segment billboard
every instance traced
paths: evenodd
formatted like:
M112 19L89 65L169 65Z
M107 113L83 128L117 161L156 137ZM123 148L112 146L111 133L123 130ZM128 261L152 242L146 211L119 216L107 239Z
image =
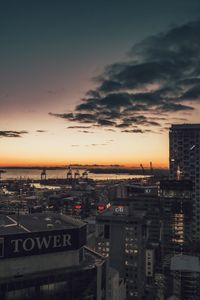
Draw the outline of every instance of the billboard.
M11 234L4 236L0 236L0 259L7 258L11 258L24 256L45 254L46 253L58 252L63 251L76 250L80 248L86 244L86 225L81 228L74 228L59 230L55 230L39 232L24 233L18 234Z

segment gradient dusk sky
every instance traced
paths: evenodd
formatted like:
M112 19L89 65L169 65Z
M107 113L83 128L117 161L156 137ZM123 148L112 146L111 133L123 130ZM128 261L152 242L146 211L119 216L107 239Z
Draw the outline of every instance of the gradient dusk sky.
M0 166L66 165L75 163L84 164L120 164L132 166L147 165L151 160L155 166L168 166L168 129L172 123L200 123L200 0L170 0L166 1L154 0L150 1L144 0L98 0L80 0L76 1L60 0L3 0L0 4Z

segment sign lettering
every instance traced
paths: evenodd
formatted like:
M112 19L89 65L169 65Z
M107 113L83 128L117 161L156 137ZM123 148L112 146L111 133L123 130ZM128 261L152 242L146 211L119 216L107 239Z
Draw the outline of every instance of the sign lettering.
M31 251L34 247L35 243L33 239L31 238L26 239L23 243L23 249L26 251Z
M41 237L43 238L36 237L36 241L39 249L42 249L44 245L45 248L48 248L49 247L50 239L47 240L46 237Z
M23 233L12 235L3 236L5 237L0 236L0 259L3 258L23 256L40 254L61 251L74 250L79 248L86 244L86 228L85 224L82 228L78 228L62 230L49 231L43 232Z
M19 252L19 241L22 241L22 239L18 239L16 240L11 240L11 244L14 244L14 250L15 254L17 252Z

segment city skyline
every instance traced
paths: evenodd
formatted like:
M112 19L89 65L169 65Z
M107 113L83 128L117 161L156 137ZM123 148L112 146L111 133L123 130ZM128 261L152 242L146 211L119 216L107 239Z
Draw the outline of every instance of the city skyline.
M35 0L32 4L24 2L2 4L0 26L2 41L0 60L1 65L0 76L0 166L48 166L72 164L118 164L128 166L148 165L151 160L155 167L168 167L169 146L168 141L168 129L172 123L199 123L200 107L200 91L199 87L200 77L198 52L200 48L199 33L200 26L199 13L200 4L195 0L189 2L176 0L161 4L158 0L148 4L137 1L128 1L124 4L113 0L108 5L106 1L86 1L77 5L64 1L48 1L48 5Z

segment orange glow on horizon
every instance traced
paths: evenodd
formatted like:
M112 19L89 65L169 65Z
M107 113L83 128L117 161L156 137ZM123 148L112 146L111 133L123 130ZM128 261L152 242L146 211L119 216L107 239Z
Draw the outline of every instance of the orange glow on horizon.
M115 166L131 168L140 168L140 161L108 161L109 160L103 161L93 161L85 160L75 161L69 160L71 161L51 160L44 160L46 159L39 160L21 159L17 159L1 160L0 165L0 167L65 167L69 165L96 166L104 166L106 167L111 166L115 167ZM153 168L168 168L168 161L156 161L158 162L153 162ZM150 161L142 161L143 167L145 168L149 168L150 166Z
M53 122L52 126L47 132L34 135L33 128L31 133L17 139L2 139L1 148L0 167L57 167L65 167L69 165L106 166L117 165L125 167L130 167L140 168L140 164L149 170L151 161L153 164L153 168L168 168L168 133L162 134L155 134L151 133L142 135L136 134L132 135L118 132L106 132L102 130L97 130L92 134L84 134L76 130L69 130L63 129L63 125L56 127ZM39 127L44 129L44 126Z

